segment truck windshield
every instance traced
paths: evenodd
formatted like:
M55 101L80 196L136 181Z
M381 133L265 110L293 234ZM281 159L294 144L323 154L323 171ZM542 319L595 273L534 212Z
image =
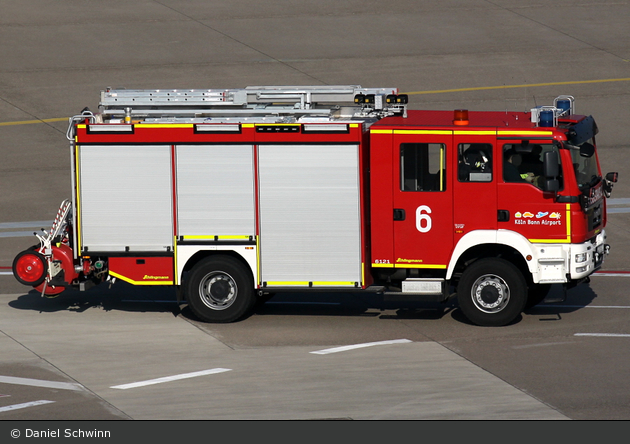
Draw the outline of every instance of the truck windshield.
M575 146L565 142L565 146L570 150L577 182L580 190L584 192L596 184L600 180L597 162L597 158L595 154L594 145L591 140L578 146Z

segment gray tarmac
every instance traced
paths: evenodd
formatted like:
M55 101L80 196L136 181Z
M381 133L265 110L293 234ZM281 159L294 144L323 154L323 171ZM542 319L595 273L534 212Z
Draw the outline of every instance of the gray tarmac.
M7 274L15 254L37 242L31 233L53 219L62 200L70 197L69 150L65 135L68 118L87 107L95 111L103 88L237 88L253 85L308 85L357 84L368 87L396 87L409 95L411 109L528 110L564 94L575 96L577 113L593 114L601 131L597 138L603 172L619 171L620 179L609 202L608 242L613 246L603 271L630 272L630 180L627 123L630 119L630 1L451 1L435 2L320 1L316 2L235 0L230 2L184 1L100 2L0 1L0 154L0 420L296 420L319 419L384 420L630 420L629 383L630 298L625 275L593 277L591 284L570 291L571 300L556 302L558 291L512 326L489 330L468 325L453 306L392 305L377 299L335 295L294 295L274 298L251 317L233 325L200 324L166 289L137 288L121 284L46 300ZM401 341L324 355L311 353L333 347L405 339ZM115 387L177 375L189 377L123 389ZM224 369L194 377L191 373ZM618 336L586 336L595 332Z

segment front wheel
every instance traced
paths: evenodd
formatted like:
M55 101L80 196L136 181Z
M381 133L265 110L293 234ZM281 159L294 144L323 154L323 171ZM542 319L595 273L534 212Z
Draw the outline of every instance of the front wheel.
M235 321L250 313L255 303L254 283L250 272L241 262L231 256L211 256L203 259L194 266L185 284L186 299L193 313L202 321L216 323L225 323Z
M517 318L524 309L527 299L527 284L521 272L511 263L505 260L497 258L478 259L464 271L457 288L457 299L461 310L470 321L480 326L502 326L508 324Z

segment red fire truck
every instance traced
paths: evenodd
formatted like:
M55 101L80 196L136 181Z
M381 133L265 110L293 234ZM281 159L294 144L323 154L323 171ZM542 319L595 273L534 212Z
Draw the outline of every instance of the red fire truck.
M232 322L250 314L257 300L280 292L335 291L368 292L445 301L454 296L464 316L477 325L498 326L512 323L525 309L543 301L553 283L569 288L584 281L601 266L609 248L606 239L606 202L618 173L601 174L595 145L596 125L592 116L576 115L573 96L560 96L549 106L536 107L529 112L435 111L408 110L408 97L394 88L365 88L358 86L274 86L219 90L143 90L107 89L102 91L98 113L86 110L70 119L68 133L72 163L72 197L62 203L51 230L36 234L40 243L18 254L12 266L17 280L51 298L71 287L86 289L92 284L118 279L136 285L172 285L198 318L208 322Z

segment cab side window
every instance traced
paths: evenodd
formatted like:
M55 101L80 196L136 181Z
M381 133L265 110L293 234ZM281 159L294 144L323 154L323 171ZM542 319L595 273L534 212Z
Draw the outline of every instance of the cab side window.
M559 149L553 144L532 144L524 141L519 143L505 144L503 147L503 181L509 183L528 183L542 189L544 184L543 169L543 162L544 154L549 151L556 151ZM560 183L563 178L559 177Z
M446 145L437 143L404 143L400 145L400 174L401 182L400 187L402 191L445 191L446 187L446 177L445 160Z
M492 145L481 143L476 143L472 144L460 144L458 147L458 178L460 182L492 182L492 172L493 168L492 161Z

